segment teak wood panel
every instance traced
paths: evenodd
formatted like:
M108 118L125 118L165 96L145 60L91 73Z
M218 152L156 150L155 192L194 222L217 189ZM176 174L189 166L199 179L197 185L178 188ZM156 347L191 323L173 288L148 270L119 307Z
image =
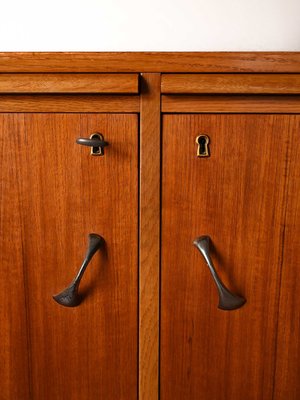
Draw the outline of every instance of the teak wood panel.
M232 72L243 73L247 72L300 73L300 52L0 52L0 72L106 72L169 72L173 73L202 72L223 73Z
M107 112L119 112L128 113L139 112L139 105L140 97L137 95L109 95L87 94L33 94L29 95L23 94L5 94L0 96L0 112L96 112L100 113Z
M157 400L159 383L159 290L160 268L160 164L161 160L160 141L160 126L161 122L160 107L160 74L146 74L142 76L141 83L140 146L140 216L139 255L140 261L139 288L140 292L139 305L139 400Z
M278 326L278 343L276 351L277 361L275 380L275 385L274 400L298 400L300 396L300 300L299 296L300 290L299 280L300 258L300 161L300 143L299 139L300 125L300 119L298 116L296 128L290 140L290 150L288 158L289 162L287 172L289 179L285 208L286 215L284 227L285 232L284 239L284 258L282 268L281 290L280 295Z
M292 147L291 138L296 136L299 125L299 117L283 115L164 115L163 121L162 237L161 304L161 385L161 400L189 399L202 400L272 399L274 381L280 280L283 261L283 246L288 164ZM217 292L208 269L201 255L193 245L193 240L200 235L209 235L213 241L212 255L217 270L226 285L233 291L247 298L246 306L234 311L223 311L217 308L218 302ZM210 137L210 158L197 158L195 139L202 132ZM297 267L289 264L286 269ZM299 360L292 365L299 366Z
M0 93L138 93L138 74L0 74Z
M167 113L300 113L300 96L296 95L223 95L219 95L210 94L206 95L161 95L161 111Z
M0 332L0 354L1 358L0 369L0 385L1 389L0 398L9 400L22 399L29 400L31 395L29 374L28 367L30 360L29 352L30 344L27 332L28 314L27 316L28 305L25 298L26 276L24 253L22 244L23 232L22 222L23 214L20 206L21 194L16 187L20 182L19 152L13 151L12 139L17 140L14 129L10 139L8 136L10 128L8 119L1 117L0 152L1 165L0 172L0 201L1 205L0 232L0 294L1 308L0 321L1 325Z
M300 94L300 74L212 74L162 74L161 83L161 90L163 94L208 93L226 93L273 94Z
M88 399L125 400L137 398L138 268L137 253L138 221L138 117L134 114L121 115L73 114L30 114L0 114L1 148L1 266L0 293L2 306L0 338L1 358L1 399L10 400L61 399L84 400ZM51 297L66 287L74 277L85 255L88 235L91 231L102 235L106 243L105 249L95 255L79 287L84 301L76 308L61 307ZM76 137L85 137L96 131L101 132L109 143L103 157L91 157L89 148L75 144Z

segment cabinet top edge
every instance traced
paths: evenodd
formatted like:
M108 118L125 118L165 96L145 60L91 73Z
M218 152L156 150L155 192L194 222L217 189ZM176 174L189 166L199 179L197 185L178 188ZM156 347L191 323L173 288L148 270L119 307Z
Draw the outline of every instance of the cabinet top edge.
M57 73L61 72L76 73L122 72L126 73L133 72L141 73L145 72L162 73L300 73L300 51L295 52L0 52L0 73Z

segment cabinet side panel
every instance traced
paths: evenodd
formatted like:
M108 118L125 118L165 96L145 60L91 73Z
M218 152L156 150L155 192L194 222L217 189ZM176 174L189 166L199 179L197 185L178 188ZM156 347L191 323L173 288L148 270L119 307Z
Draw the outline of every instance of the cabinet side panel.
M30 399L29 368L30 351L27 332L27 318L28 306L26 296L27 273L24 265L23 254L23 239L24 229L21 211L21 194L19 189L22 167L20 160L19 146L20 134L19 129L14 129L14 117L8 119L6 115L0 115L0 195L1 212L0 219L0 302L1 306L0 323L0 388L0 400ZM19 122L22 126L22 117Z

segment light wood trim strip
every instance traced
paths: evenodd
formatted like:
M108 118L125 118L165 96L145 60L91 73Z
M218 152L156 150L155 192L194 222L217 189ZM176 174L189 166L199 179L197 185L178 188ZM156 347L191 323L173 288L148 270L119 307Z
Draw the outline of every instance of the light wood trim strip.
M0 57L0 72L123 72L196 72L200 73L206 72L219 73L236 72L234 73L255 72L300 73L300 52L1 52Z
M18 95L0 95L0 112L100 112L123 112L128 113L135 112L139 112L139 95L134 95L130 96L126 95L51 95L41 95L37 94L31 95Z
M138 74L0 74L0 93L127 93L138 93Z
M212 74L163 74L161 79L162 85L162 93L169 94L182 94L191 93L195 94L208 93L243 93L256 94L260 93L269 94L300 94L300 74Z
M248 95L240 96L242 95L163 95L161 103L162 112L167 113L300 113L300 96L294 95L276 95L270 96Z
M159 291L160 269L160 74L143 74L142 80L141 107L140 146L140 241L139 253L140 257L139 284L139 400L158 400L159 364Z

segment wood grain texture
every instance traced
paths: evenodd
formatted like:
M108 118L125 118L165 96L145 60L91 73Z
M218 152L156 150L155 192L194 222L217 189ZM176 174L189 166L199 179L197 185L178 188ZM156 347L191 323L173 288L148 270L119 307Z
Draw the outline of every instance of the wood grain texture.
M1 272L0 291L5 311L1 316L1 333L4 337L0 344L5 377L1 381L1 398L8 400L46 400L61 399L84 400L88 399L125 400L137 398L138 284L137 208L138 204L138 115L58 114L19 114L0 114L2 156L1 241ZM92 232L99 233L106 240L106 249L95 255L81 283L80 291L85 300L76 309L64 308L53 301L52 295L62 290L73 278L83 259L87 244L87 235ZM101 131L109 144L103 157L91 157L88 148L76 144L75 139L80 136L86 136L95 131Z
M160 267L160 74L143 74L141 88L141 105L140 146L140 234L139 255L140 259L139 274L139 400L158 400L159 360L159 289Z
M204 93L246 93L255 94L259 93L272 94L300 94L300 74L213 74L162 74L161 83L161 89L162 93L167 94Z
M161 105L162 112L169 113L300 113L300 96L296 95L274 95L272 96L266 95L198 95L162 95Z
M292 133L296 128L296 117L284 115L164 115L163 120L162 238L161 307L161 400L208 400L235 400L272 399L276 350L278 305L282 258L287 178L286 174ZM246 297L248 303L239 310L226 312L218 309L218 296L210 273L201 255L193 245L193 240L200 235L209 235L213 241L212 256L218 272L226 285L233 291ZM197 158L195 138L202 132L210 137L211 158Z
M120 112L125 113L139 112L139 104L140 100L138 95L86 95L82 94L70 95L57 95L49 94L45 95L39 94L28 95L20 94L14 95L0 95L0 112L96 112L100 113L107 112Z
M16 187L20 179L19 171L15 166L20 164L20 153L13 150L12 141L8 137L11 126L10 121L0 117L0 158L1 162L0 175L0 263L0 300L1 304L0 323L0 389L0 400L31 399L29 372L30 356L30 344L28 332L28 317L27 313L28 307L26 295L26 270L23 245L24 234L23 223L23 213L21 209L21 194ZM13 133L11 138L15 137Z
M300 144L299 140L300 124L300 116L291 117L290 125L294 128L290 143L289 164L287 171L289 178L289 182L286 203L286 215L284 227L285 231L282 270L281 290L279 307L278 330L277 364L275 378L275 383L274 400L298 400L300 396L300 303L299 294L300 290L299 279L300 257L300 245L299 241L300 233L300 165L299 161L300 157Z
M138 93L138 74L45 74L18 74L0 74L0 93Z
M0 57L0 72L114 72L181 72L214 72L255 72L300 73L300 52L56 52L1 52Z

